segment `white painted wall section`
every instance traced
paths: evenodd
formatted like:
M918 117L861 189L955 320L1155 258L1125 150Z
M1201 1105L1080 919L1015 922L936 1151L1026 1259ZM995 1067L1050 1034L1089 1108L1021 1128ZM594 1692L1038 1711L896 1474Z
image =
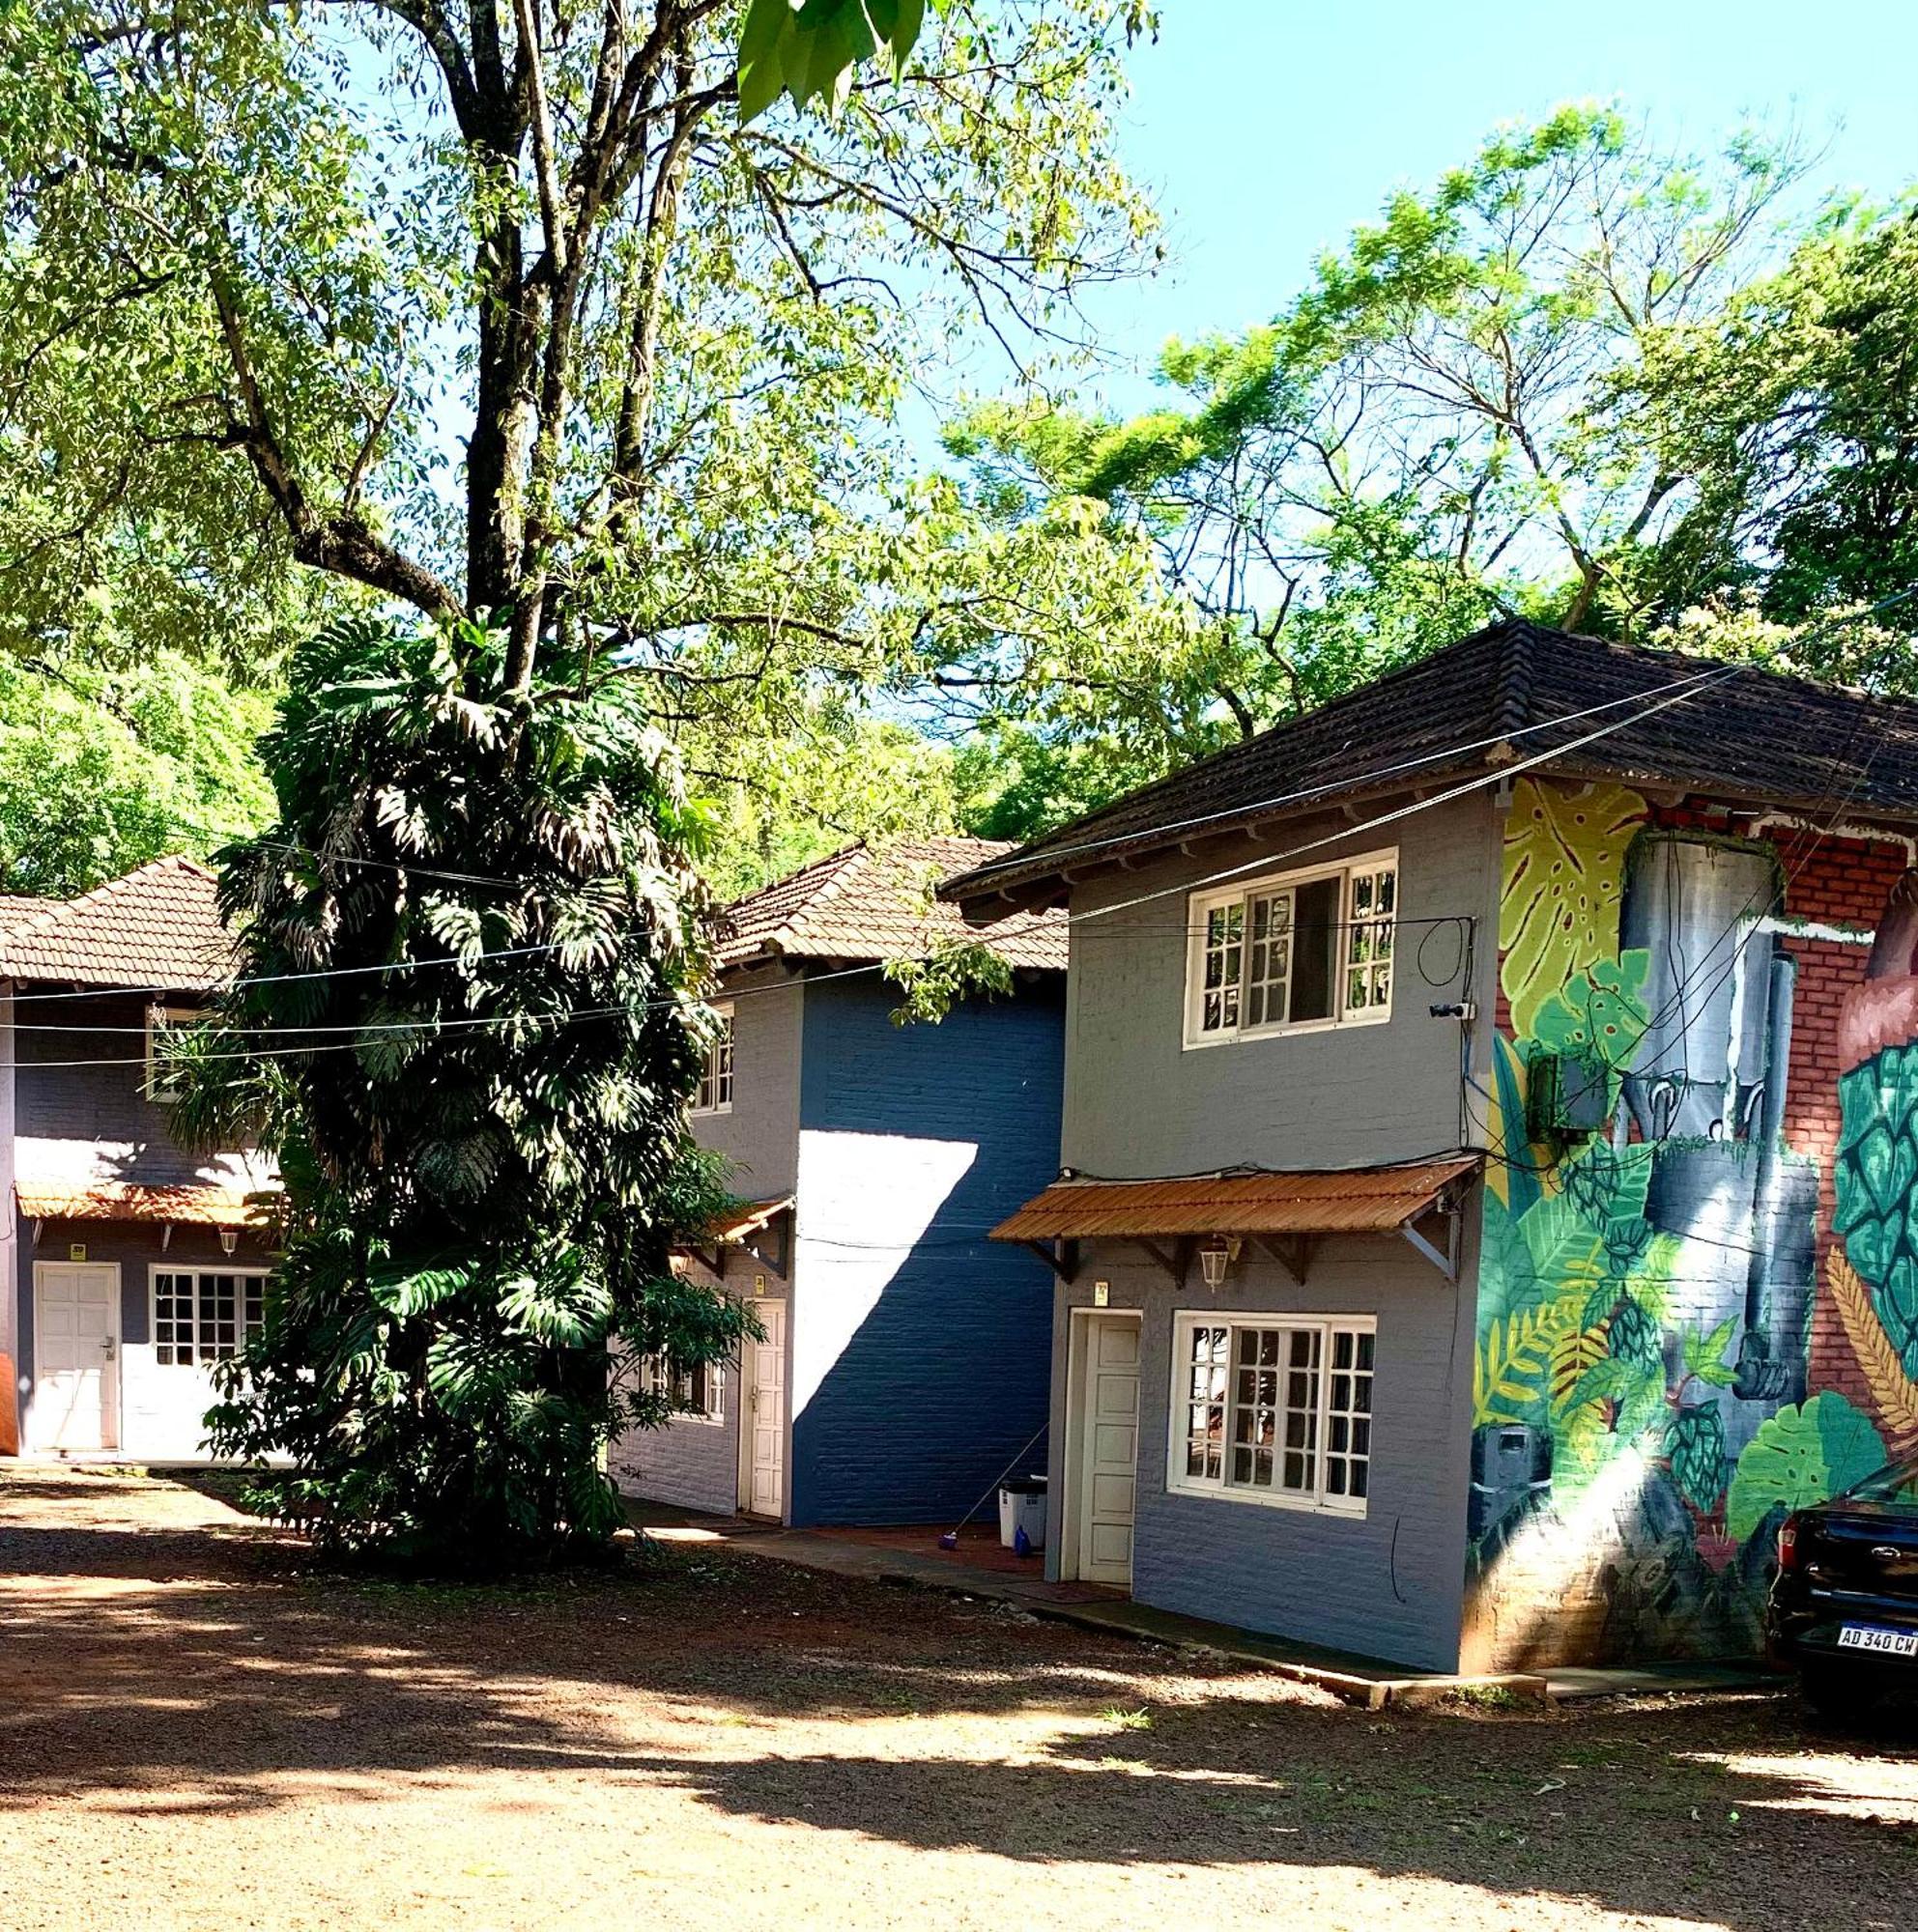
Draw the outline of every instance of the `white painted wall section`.
M792 1328L791 1416L802 1415L900 1269L978 1157L977 1142L807 1130L799 1135L795 1272L803 1307Z

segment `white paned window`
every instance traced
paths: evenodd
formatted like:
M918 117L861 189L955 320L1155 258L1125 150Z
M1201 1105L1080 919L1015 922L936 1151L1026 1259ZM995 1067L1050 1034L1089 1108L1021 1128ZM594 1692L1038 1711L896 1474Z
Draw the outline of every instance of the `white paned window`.
M1397 854L1386 851L1334 867L1191 897L1185 1036L1188 1046L1389 1017L1397 895Z
M1347 916L1345 1009L1352 1013L1389 1008L1396 891L1395 867L1385 866L1349 873Z
M1172 1402L1173 1436L1167 1480L1173 1490L1362 1516L1368 1498L1375 1325L1371 1318L1188 1315L1176 1318Z
M156 1363L163 1367L208 1364L236 1355L243 1345L262 1331L266 1271L222 1269L157 1269L153 1271L153 1338Z
M725 1006L714 1009L718 1018L718 1032L707 1047L692 1109L696 1115L730 1112L733 1091L733 1020L731 1007Z
M1209 908L1204 914L1198 993L1203 1026L1207 1032L1236 1030L1239 1024L1243 953L1244 903L1236 900Z
M641 1364L641 1385L645 1392L666 1397L673 1404L676 1418L715 1423L724 1421L724 1371L718 1363L702 1363L683 1368L658 1356L648 1356Z
M202 1015L194 1009L153 1005L147 1009L146 1023L145 1091L147 1097L158 1104L170 1105L180 1097L180 1073L163 1063L164 1041L167 1035L195 1023Z

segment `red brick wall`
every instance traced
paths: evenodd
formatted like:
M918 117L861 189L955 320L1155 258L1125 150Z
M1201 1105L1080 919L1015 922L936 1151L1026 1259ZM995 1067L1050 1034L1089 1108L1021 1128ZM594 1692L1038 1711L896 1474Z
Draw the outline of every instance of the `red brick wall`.
M1791 1151L1815 1157L1819 1163L1818 1290L1815 1296L1809 1383L1813 1389L1837 1389L1868 1413L1874 1412L1871 1396L1829 1296L1823 1292L1825 1260L1833 1245L1833 1162L1839 1135L1839 1121L1837 1022L1846 990L1863 980L1869 950L1862 945L1794 937L1786 942L1798 966L1784 1137ZM1804 836L1783 833L1776 835L1788 872L1787 913L1794 919L1875 927L1888 894L1907 865L1904 845L1846 838L1807 840Z

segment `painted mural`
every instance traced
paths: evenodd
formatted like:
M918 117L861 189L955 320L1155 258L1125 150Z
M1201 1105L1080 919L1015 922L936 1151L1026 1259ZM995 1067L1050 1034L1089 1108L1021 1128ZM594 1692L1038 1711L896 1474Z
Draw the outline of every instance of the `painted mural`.
M1844 923L1803 917L1822 842L1805 831L1663 812L1624 784L1523 781L1515 789L1505 838L1500 941L1502 1011L1495 1055L1473 1400L1467 1656L1477 1666L1752 1647L1778 1519L1868 1474L1918 1436L1918 872L1904 869L1882 910ZM1820 1128L1819 1094L1792 1094L1793 1066L1836 1086L1836 1131ZM1800 969L1818 955L1816 996L1800 999ZM1837 1349L1814 1346L1835 1321L1844 1338L1843 1376ZM1883 896L1869 877L1852 895Z

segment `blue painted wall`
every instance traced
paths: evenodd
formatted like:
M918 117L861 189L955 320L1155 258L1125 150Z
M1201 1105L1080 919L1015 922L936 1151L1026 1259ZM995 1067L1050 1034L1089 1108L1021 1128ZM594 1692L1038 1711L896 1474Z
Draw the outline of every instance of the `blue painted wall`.
M804 1323L828 1323L830 1299L873 1261L845 1227L808 1239L809 1203L901 1184L886 1138L971 1145L974 1151L915 1241L899 1255L884 1287L793 1418L789 1470L791 1520L796 1523L945 1523L958 1520L1034 1435L1042 1435L1019 1466L1045 1469L1052 1272L1029 1251L987 1240L986 1232L1057 1174L1063 1069L1064 992L1058 978L999 1000L971 1000L937 1025L893 1026L897 992L868 978L807 986L801 1082L801 1219L791 1315L797 1350L807 1348ZM850 1163L849 1171L821 1173L821 1161Z

